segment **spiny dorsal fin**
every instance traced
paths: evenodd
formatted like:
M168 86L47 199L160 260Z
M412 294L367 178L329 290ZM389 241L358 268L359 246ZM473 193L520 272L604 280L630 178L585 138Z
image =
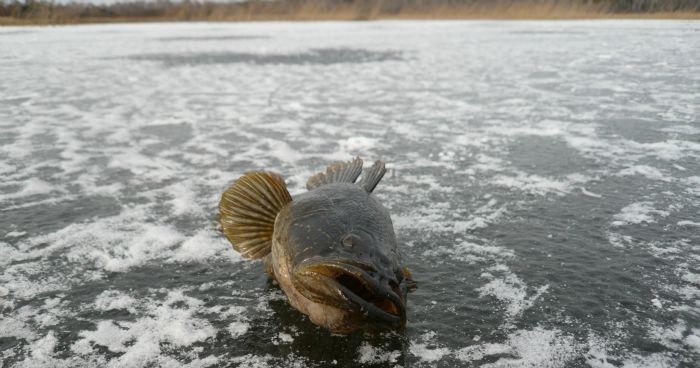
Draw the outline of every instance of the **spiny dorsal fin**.
M372 167L365 172L359 184L361 186L369 193L371 193L382 178L386 172L385 164L382 160L377 160Z
M315 175L308 179L306 186L308 190L318 187L325 184L334 183L354 183L362 171L363 161L358 157L357 157L351 161L335 163L327 167L326 172L322 172Z
M257 259L269 254L271 250L275 219L280 210L292 200L281 175L270 172L248 172L234 182L223 194L219 205L220 215L220 222L224 233L233 246L243 257Z

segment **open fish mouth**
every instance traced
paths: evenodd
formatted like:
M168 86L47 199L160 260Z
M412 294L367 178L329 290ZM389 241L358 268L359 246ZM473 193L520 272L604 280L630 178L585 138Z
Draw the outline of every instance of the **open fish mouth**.
M394 329L404 328L406 319L405 305L400 295L398 284L392 280L385 284L381 283L376 276L373 267L362 263L350 261L324 261L305 262L297 268L293 282L298 290L306 297L314 302L328 305L362 314L370 324L382 324Z

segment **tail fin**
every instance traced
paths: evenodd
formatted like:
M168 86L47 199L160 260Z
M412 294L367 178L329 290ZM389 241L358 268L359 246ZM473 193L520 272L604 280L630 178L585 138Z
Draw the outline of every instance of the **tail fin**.
M257 259L269 254L271 250L275 219L280 210L292 200L281 175L270 172L248 172L234 182L223 194L219 203L220 221L224 234L232 244L234 249L246 258Z

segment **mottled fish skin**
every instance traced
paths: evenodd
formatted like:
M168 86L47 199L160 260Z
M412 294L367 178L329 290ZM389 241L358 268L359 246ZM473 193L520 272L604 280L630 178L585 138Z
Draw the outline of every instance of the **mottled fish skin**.
M359 330L374 332L404 329L406 322L406 294L416 286L406 268L402 266L392 222L389 213L372 193L386 171L384 163L378 160L370 169L362 172L362 159L356 158L350 161L332 164L325 171L311 177L307 183L309 191L291 198L280 175L272 172L250 172L245 174L225 191L220 202L220 220L223 231L234 247L243 257L263 260L266 272L278 282L292 306L308 316L312 322L336 333L349 333ZM359 183L354 184L361 172L363 176Z
M400 263L400 257L392 224L389 214L374 195L367 192L357 185L344 183L334 183L319 187L298 196L280 212L276 220L272 251L272 264L276 278L293 306L310 317L313 322L334 332L347 333L359 329L369 331L378 330L401 329L405 324L406 283ZM362 268L363 276L373 280L377 291L391 293L398 310L398 322L382 324L367 318L362 311L350 310L345 306L309 292L300 275L306 265L313 264L319 265L336 263Z

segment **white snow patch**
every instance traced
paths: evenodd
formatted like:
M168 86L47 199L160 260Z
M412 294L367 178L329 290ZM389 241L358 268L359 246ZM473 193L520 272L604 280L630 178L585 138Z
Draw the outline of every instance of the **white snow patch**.
M16 170L17 169L13 166L3 162L0 162L0 174L10 174Z
M116 290L106 290L97 296L95 303L95 309L104 311L124 309L134 313L136 309L135 308L137 301L133 297Z
M136 207L127 207L118 215L110 217L93 219L89 222L72 224L56 232L31 238L20 244L20 251L16 252L15 260L28 259L39 257L47 257L64 249L68 250L59 254L72 262L83 263L91 263L107 271L116 272L124 272L134 267L141 266L157 259L169 262L201 262L222 256L234 261L241 258L231 251L224 238L218 235L211 229L200 230L191 237L186 237L170 225L157 222L146 205ZM50 244L44 248L37 247L42 244Z
M612 364L607 360L616 358L610 355L609 357L606 346L610 345L605 341L599 337L589 333L588 342L588 347L586 363L593 368L616 368L617 366Z
M687 170L686 168L682 166L677 164L673 164L673 167L681 171L685 171Z
M686 125L673 125L675 126L671 126L660 129L660 131L668 132L685 134L690 135L700 134L700 128L694 126Z
M286 333L280 332L279 334L278 332L278 337L279 341L286 343L290 343L294 341L294 339L292 336L292 335Z
M622 368L663 368L676 367L678 366L678 362L670 356L665 353L655 353L647 355L641 355L635 354L623 360Z
M652 321L648 329L649 336L670 349L673 350L677 349L683 339L684 332L686 331L686 326L685 322L679 319L674 326L666 328L657 323Z
M265 138L257 140L255 147L248 150L245 155L241 155L240 158L249 157L253 160L258 161L260 157L267 157L275 159L285 163L293 164L301 160L309 158L307 157L309 156L292 147L286 142L269 138Z
M357 362L361 364L368 364L391 363L396 363L397 360L401 353L397 350L393 351L386 351L381 348L372 346L372 345L365 341L360 346L358 349L358 355Z
M355 136L338 142L340 150L349 154L353 154L366 153L377 145L378 139L374 138L370 138L361 136Z
M600 198L603 196L599 194L598 194L588 191L585 187L581 187L581 191L584 195L595 198Z
M270 362L274 359L269 353L263 356L259 356L251 354L247 354L245 355L236 357L232 359L232 363L238 363L238 367L264 368L268 368L273 367ZM286 362L290 367L292 362L288 361Z
M632 244L633 239L631 236L627 235L623 235L618 233L610 232L606 232L606 234L611 245L618 247L623 247L627 245Z
M529 330L519 330L509 335L506 343L484 343L467 347L455 352L455 358L467 362L479 361L489 357L497 358L496 362L479 365L483 367L530 367L553 368L564 367L568 362L576 357L580 348L575 342L574 338L556 330L549 330L539 327Z
M481 206L470 212L468 219L465 221L454 221L454 233L462 233L468 230L472 230L476 229L485 228L499 219L507 212L506 205L496 206L498 200L491 198L487 204Z
M692 176L683 179L683 183L687 185L686 191L691 194L696 195L700 195L700 176Z
M700 328L694 328L688 336L686 336L684 340L683 339L684 344L691 348L696 353L700 353Z
M11 231L6 234L7 237L17 237L22 236L26 234L26 232L22 231Z
M240 321L235 321L229 324L227 329L233 338L239 337L246 333L250 327L249 323Z
M230 258L232 260L242 260L239 254L231 249L230 243L220 234L211 229L204 229L199 231L184 241L179 248L177 248L171 258L173 261L186 262L200 262L223 256Z
M700 285L700 273L695 273L688 271L683 275L682 279L696 285Z
M28 359L22 361L21 366L29 367L48 366L54 366L54 350L58 340L55 336L53 331L49 331L46 336L33 342L30 346L30 355Z
M169 201L173 208L173 214L177 216L188 214L199 216L204 215L204 209L196 202L197 195L194 191L189 182L181 182L173 185L167 188L167 192L173 198Z
M0 337L9 337L22 338L26 340L33 340L36 336L36 332L25 322L36 314L34 313L24 313L21 311L12 316L4 315L2 319L0 319Z
M505 266L501 265L493 266L488 270L503 273L501 277L493 279L486 284L477 289L481 297L489 295L506 304L506 315L509 320L520 315L526 310L533 306L534 302L544 293L548 290L549 285L544 285L536 288L533 294L528 297L528 287L521 279L514 274ZM489 273L481 275L487 277L494 277Z
M580 174L572 174L568 175L562 180L555 179L532 174L528 174L521 172L517 172L515 176L497 175L490 182L495 185L511 188L538 195L544 195L552 193L559 195L563 195L572 191L575 184L579 184L590 180L591 179Z
M483 262L489 260L500 260L514 257L513 251L507 248L490 245L484 245L478 244L468 241L462 241L452 245L442 245L431 247L422 254L426 257L438 257L443 258L443 256L448 255L450 259L458 260L469 263Z
M108 165L109 168L127 170L133 173L136 181L143 182L159 182L176 177L180 167L178 163L161 157L144 154L135 150L126 150L113 155Z
M673 180L673 178L664 173L660 170L656 168L646 165L636 165L622 170L617 173L618 176L633 176L637 175L645 177L651 180L658 180L662 181L669 182Z
M649 223L655 222L653 215L657 215L663 217L669 216L669 211L658 210L654 208L652 202L636 202L622 208L621 212L612 217L616 220L612 222L612 226L621 226L630 224Z
M420 336L420 342L412 341L409 348L410 353L418 358L423 362L434 362L439 360L450 353L450 349L445 347L439 347L435 341L436 334L432 330Z
M30 178L23 181L23 187L18 191L14 193L0 194L0 202L35 195L49 194L53 191L58 190L55 186L47 182L37 178Z
M169 291L164 301L150 300L142 304L147 308L144 312L144 316L132 322L123 321L117 322L109 320L98 321L96 330L92 331L88 330L80 332L81 340L76 341L76 350L85 351L88 342L93 345L101 345L113 352L119 352L125 354L109 361L108 367L135 366L141 366L156 363L162 358L161 343L168 343L176 347L189 346L195 342L202 341L214 336L216 331L206 320L197 318L193 315L204 303L197 299L184 295L181 290Z

